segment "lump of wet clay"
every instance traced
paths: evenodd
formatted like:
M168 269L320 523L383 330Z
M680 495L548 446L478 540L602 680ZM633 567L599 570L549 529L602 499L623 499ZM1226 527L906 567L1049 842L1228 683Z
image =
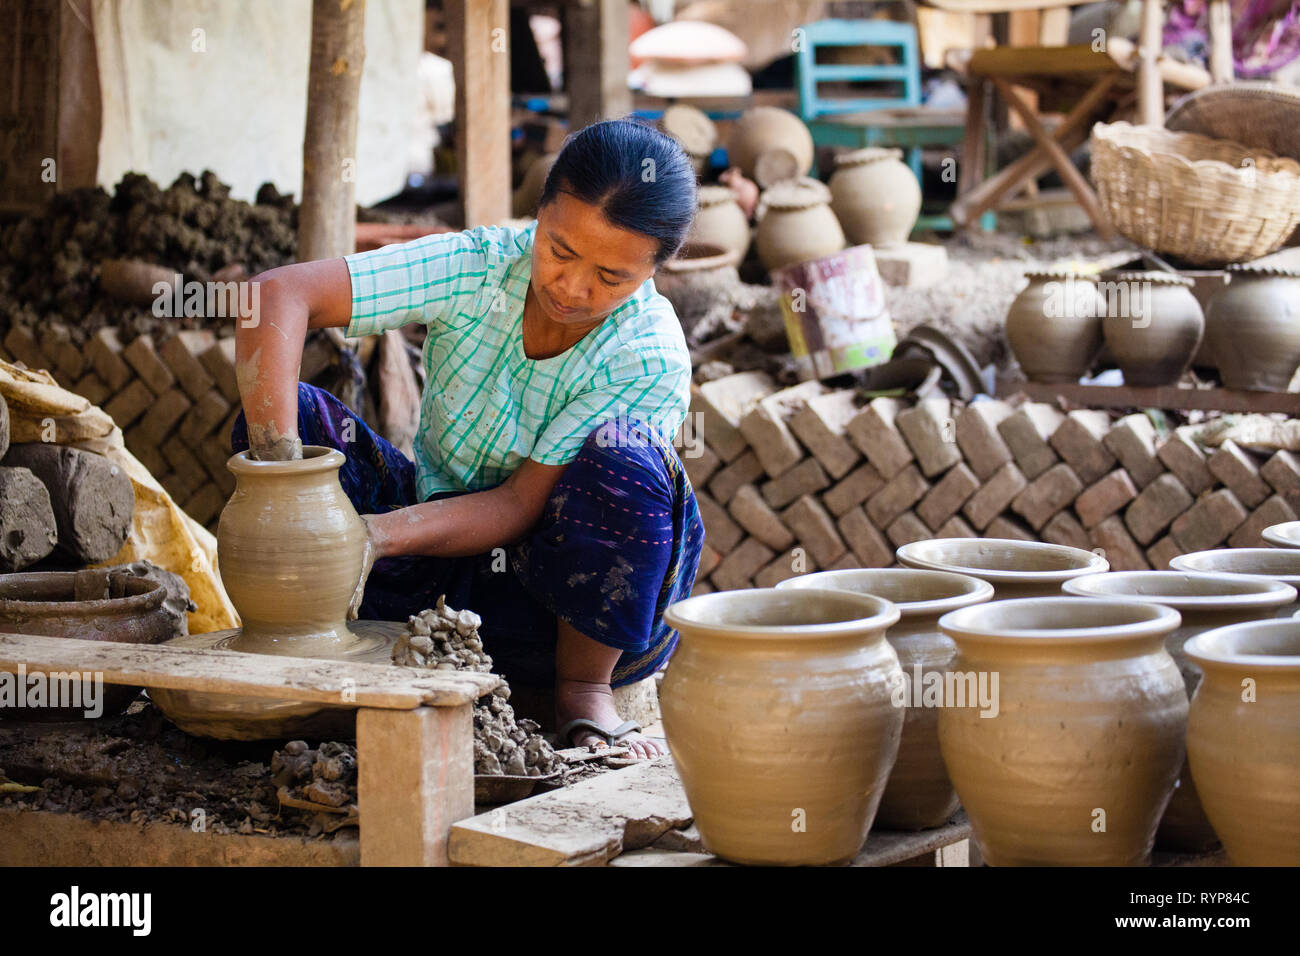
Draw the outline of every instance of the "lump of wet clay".
M50 554L58 540L56 521L49 495L44 484L29 469L17 467L0 467L0 572L6 573L19 571Z
M357 763L355 747L341 742L324 742L316 749L311 749L304 740L295 740L287 743L283 749L274 752L271 762L272 779L277 788L285 787L293 798L327 806L340 807L357 803Z
M469 610L457 611L446 606L445 595L441 595L433 609L428 609L410 617L405 631L395 642L392 653L394 662L400 665L425 668L431 670L468 670L486 673L491 672L493 664L491 657L485 653L478 632L481 621L480 616Z

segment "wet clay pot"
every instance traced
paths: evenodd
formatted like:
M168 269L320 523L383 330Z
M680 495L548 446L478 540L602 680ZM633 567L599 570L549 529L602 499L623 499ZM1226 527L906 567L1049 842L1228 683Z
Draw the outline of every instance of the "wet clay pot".
M1171 570L1186 572L1242 574L1261 577L1287 584L1300 590L1300 552L1282 548L1225 548L1191 553L1177 556L1170 561ZM1294 602L1278 609L1276 617L1289 617L1300 608L1300 603Z
M680 633L680 641L660 691L665 734L703 841L709 851L732 862L768 865L845 864L859 851L871 826L898 748L905 713L891 702L892 689L903 680L896 653L883 635L899 619L898 609L883 599L839 591L755 589L717 592L680 601L665 610L665 621Z
M1103 345L1102 317L1104 306L1099 297L1096 285L1090 278L1063 272L1027 272L1028 285L1014 299L1007 313L1005 327L1008 342L1025 375L1032 381L1051 383L1074 383L1089 371Z
M1065 592L1085 597L1127 600L1173 608L1181 614L1181 624L1167 638L1167 648L1179 668L1189 700L1201 678L1200 670L1184 654L1185 641L1202 632L1235 623L1269 618L1296 600L1296 588L1267 578L1228 574L1210 574L1173 571L1126 571L1088 576L1065 583ZM1159 845L1165 849L1196 851L1211 847L1219 841L1201 806L1187 766L1182 767L1176 791L1161 822L1158 837Z
M684 244L675 257L665 262L656 272L654 280L656 289L671 303L687 336L691 335L699 321L709 312L711 306L739 286L740 280L737 268L739 256L736 252L712 245L691 241Z
M130 574L114 575L107 569L91 569L75 572L34 572L0 575L0 633L26 634L134 644L159 644L174 636L174 626L163 604L167 594L161 583ZM13 720L62 721L86 719L86 709L81 707L0 708L0 716ZM102 716L109 717L122 713L143 688L105 684L102 688ZM77 599L86 594L97 595L94 599Z
M1229 267L1230 282L1211 299L1206 318L1206 336L1225 387L1285 392L1300 362L1300 270L1243 265Z
M758 255L764 266L771 270L832 255L845 248L845 237L838 220L828 204L829 193L824 187L800 180L779 183L762 194L761 205L764 210L756 230L756 242Z
M764 186L771 185L773 173L763 177L767 182L759 181L758 160L766 153L782 150L789 155L795 176L807 175L813 165L814 147L811 133L801 119L793 113L782 108L761 106L746 110L733 127L727 146L729 163L733 166L739 166L746 177Z
M1228 273L1224 270L1210 270L1180 270L1179 274L1193 281L1192 292L1201 308L1203 316L1207 315L1209 302L1226 284ZM1194 368L1217 369L1217 362L1209 345L1208 335L1203 334L1200 345L1193 357L1191 364Z
M1284 549L1300 549L1300 521L1290 521L1267 527L1261 533L1261 537L1269 544L1275 548Z
M713 247L736 254L738 261L743 260L751 241L751 234L748 220L736 200L735 194L727 186L700 186L698 192L698 204L697 213L687 241Z
M778 589L827 588L877 596L893 602L899 608L900 620L886 631L886 637L897 653L905 682L896 692L904 702L905 718L898 753L876 816L876 825L887 829L918 830L946 824L958 807L958 800L944 766L938 740L938 711L944 679L957 648L938 628L938 619L949 611L990 600L994 589L986 582L968 576L934 571L871 568L838 570L802 575L779 583Z
M1300 866L1300 622L1280 620L1236 625L1204 633L1186 643L1186 652L1205 674L1191 705L1187 737L1188 760L1202 803L1233 864L1244 866Z
M1192 280L1168 272L1120 272L1104 275L1105 312L1103 322L1104 342L1124 375L1125 384L1136 386L1158 386L1176 383L1189 366L1200 345L1204 330L1204 318L1201 307L1191 290Z
M985 859L991 865L1142 865L1148 863L1157 825L1182 764L1188 703L1177 667L1164 647L1165 637L1178 625L1177 613L1157 605L1061 597L1001 601L955 610L940 619L940 628L959 648L950 670L971 677L966 686L986 678L997 711L966 701L947 700L938 717L942 755Z
M898 548L897 560L907 567L945 571L973 576L991 584L995 590L994 600L1059 595L1063 583L1073 578L1105 571L1110 567L1106 559L1094 553L1071 547L1046 543L987 538L947 538L913 542Z
M897 149L867 148L850 152L839 157L829 183L832 196L831 205L850 243L886 246L905 243L912 230L920 212L922 200L921 188L911 169L902 162L902 151Z

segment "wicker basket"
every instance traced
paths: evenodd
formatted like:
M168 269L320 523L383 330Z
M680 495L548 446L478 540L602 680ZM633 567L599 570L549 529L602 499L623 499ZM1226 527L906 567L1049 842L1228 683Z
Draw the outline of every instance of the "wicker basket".
M1262 149L1251 149L1233 141L1120 122L1095 125L1092 135L1091 175L1108 218L1120 233L1141 246L1200 265L1218 265L1257 258L1279 249L1300 222L1300 163Z

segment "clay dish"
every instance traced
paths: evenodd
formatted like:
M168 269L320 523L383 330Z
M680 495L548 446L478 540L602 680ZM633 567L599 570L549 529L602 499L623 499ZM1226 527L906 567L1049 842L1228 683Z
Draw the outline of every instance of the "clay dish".
M1223 548L1180 555L1170 560L1172 570L1188 572L1244 574L1266 578L1284 583L1300 589L1300 551L1281 548ZM1297 608L1295 603L1280 608L1277 616L1288 616Z
M913 542L900 547L897 552L899 562L911 568L946 571L973 576L989 582L995 588L995 599L1057 595L1064 582L1076 577L1106 571L1109 565L1106 559L1094 553L1071 547L1046 543L990 538L946 538Z
M1261 533L1261 537L1268 543L1278 548L1300 549L1300 521L1290 521L1267 527Z

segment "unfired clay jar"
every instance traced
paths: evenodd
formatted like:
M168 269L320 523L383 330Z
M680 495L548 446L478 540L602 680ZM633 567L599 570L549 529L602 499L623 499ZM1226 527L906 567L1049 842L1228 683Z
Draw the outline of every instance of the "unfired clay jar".
M728 158L730 165L740 167L745 176L757 182L757 160L768 150L784 149L794 159L796 175L806 175L811 169L814 156L814 147L811 133L801 119L790 111L775 107L760 106L748 109L734 125L728 144ZM771 183L759 182L763 187Z
M1296 600L1296 588L1267 578L1240 575L1193 573L1174 571L1127 571L1081 577L1064 585L1065 592L1085 597L1119 599L1171 607L1181 613L1181 625L1167 638L1167 647L1182 675L1189 700L1200 680L1200 671L1184 654L1185 641L1205 631L1235 623L1269 618ZM1190 775L1185 766L1180 773L1177 788L1159 827L1158 839L1161 848L1196 851L1213 846L1218 840L1204 813Z
M698 192L698 206L697 213L687 241L716 247L736 254L739 260L743 259L751 240L749 223L732 190L725 186L700 186Z
M883 633L900 619L898 609L883 599L838 591L757 589L716 592L679 601L665 610L665 621L680 632L680 642L660 690L665 734L704 844L710 852L734 862L769 865L832 864L850 861L865 841L897 752L904 714L891 703L891 690L902 678L897 656Z
M973 577L944 572L909 569L864 568L836 570L796 576L776 585L780 589L824 588L873 595L893 602L899 608L900 620L885 635L897 653L906 683L898 691L905 703L905 718L898 754L876 816L877 824L887 829L916 830L939 826L947 822L958 807L958 800L943 763L938 741L938 709L934 701L934 688L940 687L957 648L938 628L939 617L951 610L988 601L993 595L992 585Z
M1187 572L1244 574L1267 578L1300 589L1300 552L1282 548L1226 548L1191 553L1177 556L1170 561L1171 570ZM1293 602L1278 609L1276 617L1289 617L1299 608L1300 604Z
M1211 299L1206 318L1206 336L1217 363L1224 387L1285 392L1300 361L1300 270L1247 265L1229 266L1230 283Z
M1188 367L1201 342L1204 330L1204 318L1201 307L1191 290L1192 280L1167 272L1120 272L1103 275L1107 305L1103 321L1104 342L1123 373L1125 384L1136 386L1158 386L1176 383Z
M770 270L831 255L845 248L845 238L838 220L828 204L828 191L805 181L796 180L780 183L763 193L760 202L763 211L756 230L756 240L758 255L764 266Z
M1236 625L1205 633L1189 641L1184 649L1205 674L1191 705L1187 737L1188 760L1206 811L1233 864L1245 866L1300 866L1300 621L1280 620Z
M684 244L675 257L665 262L656 273L654 279L656 289L672 304L686 334L691 335L698 321L708 313L711 305L739 286L740 280L737 268L739 257L735 251L692 241Z
M1105 558L1088 551L1050 543L987 538L947 538L913 542L898 548L897 560L907 567L946 571L973 576L989 582L995 588L995 600L1028 597L1060 595L1062 583L1076 577L1106 571L1109 566Z
M1073 383L1089 371L1103 344L1102 319L1104 305L1097 296L1095 283L1088 277L1049 271L1027 273L1028 285L1016 296L1008 310L1005 327L1008 342L1026 376L1032 381L1052 383Z
M829 182L832 195L832 206L850 243L886 246L906 242L920 212L922 200L920 185L910 168L902 162L902 151L897 149L867 148L846 153L837 159L836 169Z
M1269 544L1275 548L1294 549L1300 549L1300 521L1290 521L1267 527L1261 533L1261 537Z
M1158 820L1170 796L1183 757L1187 702L1177 667L1164 648L1164 638L1178 625L1177 613L1157 605L1071 598L996 601L951 612L940 619L941 630L956 642L958 652L950 667L954 672L998 678L995 717L974 706L945 706L939 713L939 737L944 760L985 858L990 865L1140 865L1148 863Z
M717 130L711 119L701 110L687 104L677 103L666 108L660 121L661 128L680 143L698 173L703 173L707 168L708 161L717 141Z

